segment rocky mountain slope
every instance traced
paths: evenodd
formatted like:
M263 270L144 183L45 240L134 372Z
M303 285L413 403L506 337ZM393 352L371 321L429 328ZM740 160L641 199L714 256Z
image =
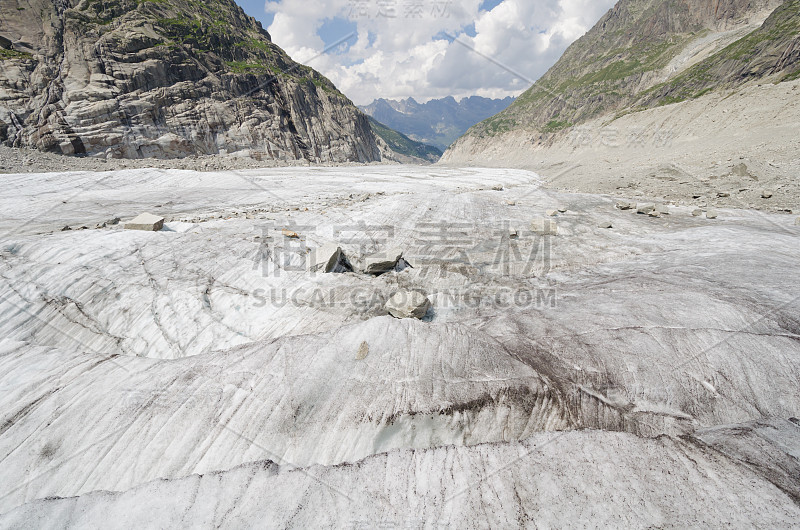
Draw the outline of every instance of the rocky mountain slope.
M270 38L269 34L231 0L7 0L0 6L0 143L68 154L130 158L154 157L168 158L199 154L234 153L267 160L304 160L312 162L367 162L380 160L380 153L366 117L322 75L291 60Z
M432 163L438 161L442 155L442 151L435 147L419 142L413 140L407 136L386 126L370 116L368 118L373 131L382 142L391 152L386 153L385 158L394 159L401 162L408 163Z
M754 165L768 167L756 178L778 178L777 187L792 181L797 149L793 139L774 129L778 126L796 127L798 117L790 106L797 99L791 83L800 76L800 0L768 0L621 0L595 27L567 50L557 64L506 110L474 127L444 154L445 163L520 166L559 175L573 160L580 159L582 169L570 170L574 178L560 180L566 186L589 191L614 192L619 173L639 173L641 188L658 191L657 181L647 178L677 164L676 154L690 154L676 171L698 179L730 175L741 157ZM760 119L748 119L748 127L737 130L734 121L722 139L719 129L748 98L759 100L756 105L764 109ZM759 148L767 138L773 148L768 155ZM766 86L759 96L751 95L757 84ZM667 143L682 149L657 149ZM686 188L681 191L687 197L693 190Z
M476 126L467 136L490 136L521 128L546 134L569 128L603 114L634 111L699 96L711 89L737 85L756 77L779 74L778 80L791 79L800 69L800 1L791 0L778 7L761 27L751 27L752 18L780 4L780 0L621 0L590 32L570 46L559 61L509 108ZM696 51L709 56L698 62L680 55L698 45L720 49L714 53Z
M505 109L513 102L513 98L491 99L475 96L456 101L453 97L429 101L421 105L412 98L399 101L394 100L378 99L369 105L360 107L364 112L377 120L417 141L432 145L443 150L475 124Z

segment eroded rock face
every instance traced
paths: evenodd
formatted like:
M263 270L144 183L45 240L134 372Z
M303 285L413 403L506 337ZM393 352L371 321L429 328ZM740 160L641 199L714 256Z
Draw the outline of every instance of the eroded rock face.
M312 162L366 162L380 160L380 152L365 116L323 76L311 69L293 62L271 39L265 30L230 0L195 1L125 0L28 0L0 5L0 34L5 42L0 60L0 143L16 147L31 147L59 153L126 158L173 158L196 154L236 153L260 159L305 160Z

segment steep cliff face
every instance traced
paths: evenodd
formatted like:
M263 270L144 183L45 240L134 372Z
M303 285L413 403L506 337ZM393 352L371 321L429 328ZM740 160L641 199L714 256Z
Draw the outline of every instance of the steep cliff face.
M230 0L5 0L0 9L0 144L71 154L133 158L149 157L170 158L196 154L238 153L264 159L305 160L312 162L366 162L380 160L380 153L366 117L322 75L291 60L270 38L269 33Z
M768 17L761 27L744 37L734 42L705 60L700 62L666 83L656 86L644 93L639 104L645 106L675 102L697 97L720 87L734 87L751 80L758 80L774 76L776 81L785 81L797 79L800 75L800 0L787 0Z
M415 141L404 134L388 127L370 116L369 119L372 129L378 140L383 159L401 163L420 164L436 163L443 153L434 146Z
M570 46L558 63L506 110L472 128L445 153L443 160L453 162L480 156L480 150L496 150L506 136L528 135L529 144L546 147L566 136L573 127L601 117L611 121L617 116L698 97L720 88L734 88L755 79L779 82L795 79L800 71L800 0L621 0L583 37Z

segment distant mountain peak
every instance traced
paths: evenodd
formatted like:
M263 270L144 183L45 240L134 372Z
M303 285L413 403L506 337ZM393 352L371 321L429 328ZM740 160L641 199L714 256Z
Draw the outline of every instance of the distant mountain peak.
M491 99L478 96L465 97L458 101L452 96L439 99L433 99L421 104L412 97L401 100L376 99L370 105L360 106L361 110L383 124L406 135L413 140L434 146L443 150L475 124L501 111L513 102L515 98Z

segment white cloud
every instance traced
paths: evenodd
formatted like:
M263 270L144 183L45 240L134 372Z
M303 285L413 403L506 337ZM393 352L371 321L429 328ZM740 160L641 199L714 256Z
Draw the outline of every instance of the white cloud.
M269 29L274 41L300 62L304 61L327 76L346 94L358 104L366 104L379 97L392 98L413 97L419 101L451 95L458 97L473 95L500 97L519 94L552 65L571 42L580 37L612 6L615 0L504 0L488 12L480 10L481 0L317 0L310 6L308 0L269 0L265 8L276 15ZM325 41L319 34L323 24L333 18L339 22L333 25L345 37L353 24L357 33L342 53L320 54L331 41L338 40L335 31L327 30ZM458 42L450 42L446 35L458 38Z

